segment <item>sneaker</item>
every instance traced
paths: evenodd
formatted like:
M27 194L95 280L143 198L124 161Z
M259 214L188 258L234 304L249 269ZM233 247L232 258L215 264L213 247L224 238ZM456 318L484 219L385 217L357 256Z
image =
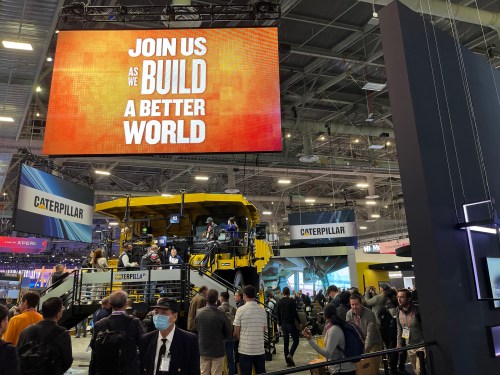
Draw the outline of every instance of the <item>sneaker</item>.
M286 358L287 365L290 365L290 367L295 367L295 363L293 359L293 356L289 354Z

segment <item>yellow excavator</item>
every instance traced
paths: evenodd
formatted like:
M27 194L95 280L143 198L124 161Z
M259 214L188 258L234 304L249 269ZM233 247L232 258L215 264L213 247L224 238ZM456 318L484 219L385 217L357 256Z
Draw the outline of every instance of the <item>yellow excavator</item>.
M121 228L120 252L125 244L132 243L136 249L145 248L155 243L167 252L174 246L184 262L209 274L215 275L238 287L249 284L253 285L262 292L264 287L260 274L273 254L272 246L266 239L266 224L259 224L258 209L240 194L227 194L189 193L181 192L181 194L169 196L125 197L102 203L96 204L96 212L109 216L117 220ZM237 231L227 229L229 217L236 223ZM142 253L138 251L135 259L140 259Z

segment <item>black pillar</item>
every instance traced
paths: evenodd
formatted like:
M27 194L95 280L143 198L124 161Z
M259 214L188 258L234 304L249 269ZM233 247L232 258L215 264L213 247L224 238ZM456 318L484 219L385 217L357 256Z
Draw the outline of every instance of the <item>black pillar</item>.
M380 23L406 212L426 341L436 340L438 345L432 349L436 374L494 374L500 371L500 360L492 356L487 330L489 325L500 325L500 311L494 309L491 302L478 300L466 231L456 229L456 224L465 220L461 205L491 198L500 203L500 109L496 87L500 90L500 73L491 67L483 56L479 56L456 44L452 37L428 24L425 17L410 10L398 2L393 2L382 10ZM485 264L485 256L500 256L498 241L495 235L473 234L480 291L485 297L489 294Z

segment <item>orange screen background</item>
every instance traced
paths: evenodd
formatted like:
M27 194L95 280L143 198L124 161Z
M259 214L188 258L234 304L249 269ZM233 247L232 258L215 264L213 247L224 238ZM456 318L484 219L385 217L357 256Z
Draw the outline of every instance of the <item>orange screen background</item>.
M166 30L76 31L63 31L59 32L45 133L43 151L45 155L128 154L169 153L219 153L281 151L280 97L277 37L277 28L227 29ZM197 94L141 94L142 60L163 60L184 58L189 66L192 59L204 59L207 68L205 93ZM203 143L167 144L149 144L143 139L141 144L125 144L124 121L161 120L185 120L184 136L189 136L189 125L191 119L202 120L205 124L206 135ZM180 45L180 38L190 38L205 37L207 51L205 55L153 57L130 57L128 49L135 49L137 38L177 38ZM205 116L139 117L138 108L140 99L183 99L188 98L205 99ZM137 113L135 117L124 117L127 100L135 100ZM129 86L129 71L131 67L139 67L138 86ZM186 81L191 81L190 72Z

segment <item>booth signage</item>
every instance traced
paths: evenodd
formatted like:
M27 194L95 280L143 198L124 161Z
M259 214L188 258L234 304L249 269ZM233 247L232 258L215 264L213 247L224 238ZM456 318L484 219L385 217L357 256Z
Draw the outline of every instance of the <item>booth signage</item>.
M148 273L144 271L121 271L119 272L115 272L113 275L113 281L116 282L143 282L148 280Z
M92 242L92 229L94 197L93 190L64 180L26 165L22 165L18 191L14 225L15 230L88 243Z
M396 240L384 242L380 242L379 244L380 254L395 254L397 248L408 245L410 244L409 239L403 239L401 240Z
M47 246L48 240L44 238L29 238L9 237L5 237L1 236L0 239L0 252L17 253L36 253L40 252L45 251Z
M303 243L308 244L330 244L340 246L352 246L357 247L357 235L354 210L340 210L338 211L316 212L297 213L289 214L290 243L293 244Z
M43 153L49 155L158 154L261 152L278 152L282 150L280 103L278 41L276 28L226 28L222 29L71 31L60 31L58 38L43 149Z

